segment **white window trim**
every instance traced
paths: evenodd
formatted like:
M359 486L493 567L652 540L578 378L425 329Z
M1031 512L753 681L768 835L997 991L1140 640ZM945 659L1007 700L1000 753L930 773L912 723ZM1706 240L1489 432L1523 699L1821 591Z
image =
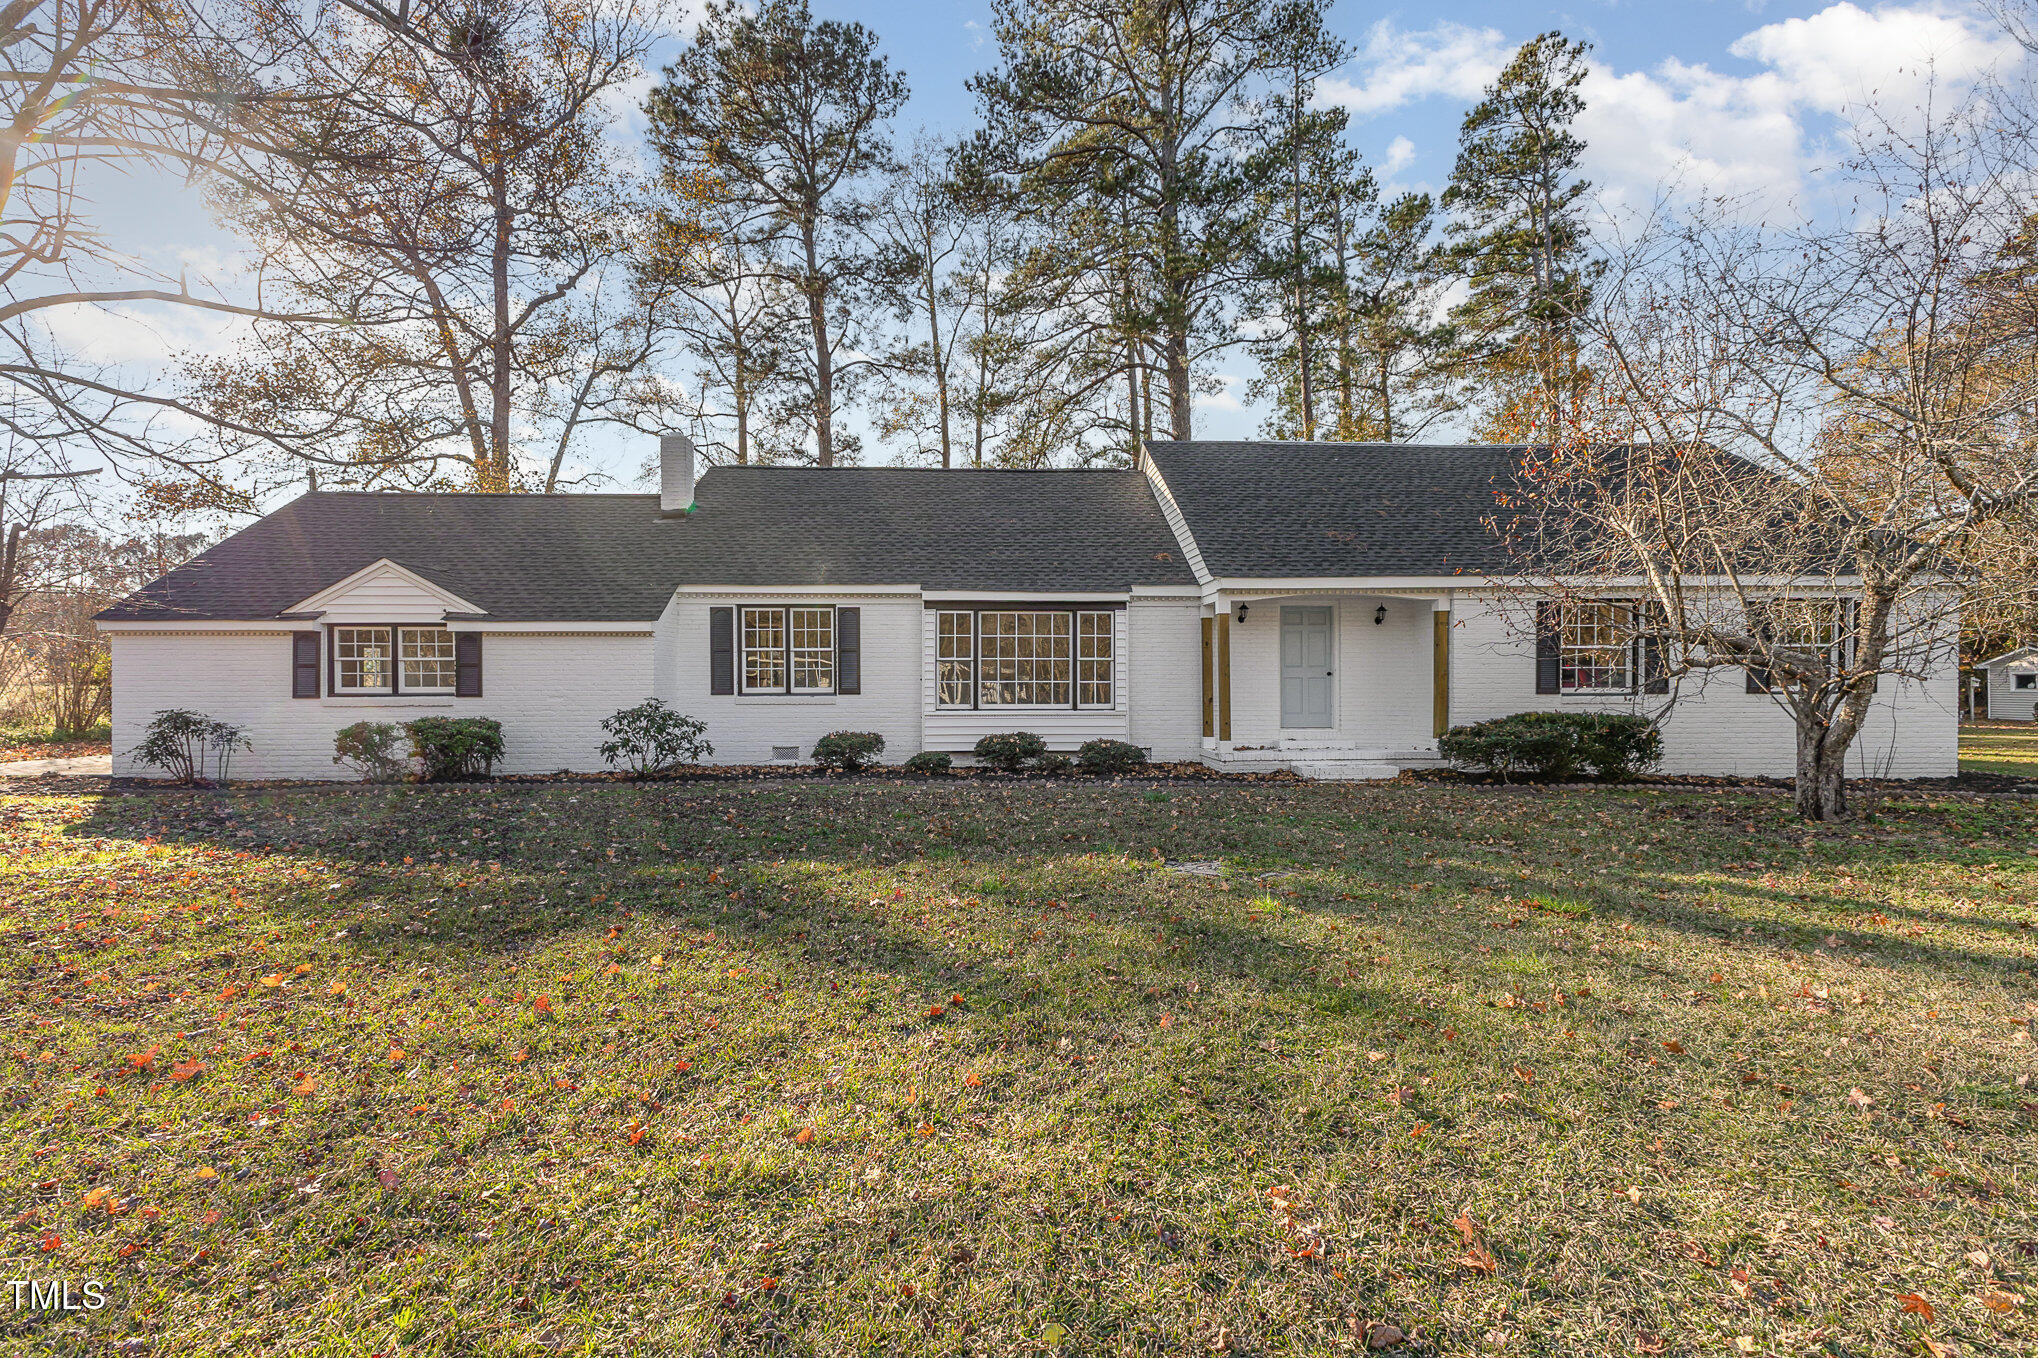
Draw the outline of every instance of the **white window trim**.
M835 697L838 693L839 675L839 622L836 605L809 603L740 604L735 620L736 697L776 699L798 698L811 699ZM828 643L826 654L829 682L826 686L794 686L795 658L793 623L793 613L806 611L825 613L827 617ZM778 661L785 682L777 686L755 687L749 683L749 658L758 650L749 645L748 620L752 614L774 612L780 614Z
M326 697L377 700L397 700L419 698L449 698L457 695L459 678L457 643L453 629L437 624L363 622L331 625L324 640L330 656ZM430 632L443 635L451 646L452 679L446 686L412 687L403 683L402 639L406 632ZM340 634L348 632L379 632L385 637L389 683L377 686L348 685L342 682L342 659L339 654Z
M1560 695L1584 697L1634 694L1639 690L1640 650L1640 634L1634 623L1637 605L1629 600L1597 600L1565 601L1560 605L1558 625L1558 666ZM1630 635L1625 647L1627 652L1623 683L1583 686L1566 683L1563 676L1574 668L1567 660L1572 655L1602 655L1616 648L1607 646L1576 646L1571 643L1571 611L1585 607L1618 609L1625 617L1616 625L1627 629Z
M394 676L398 694L429 696L451 696L456 693L458 684L458 654L457 643L450 629L440 626L401 625L395 628L396 651ZM406 659L403 653L404 634L431 633L444 637L446 644L446 654L442 657L435 656L427 658L434 663L442 659L451 673L448 682L442 686L412 686L404 681L403 669Z
M1118 616L1121 610L1079 605L1026 607L1017 602L1001 606L945 608L935 609L935 642L933 653L936 710L950 712L1105 712L1118 710L1120 646ZM1063 701L1019 703L982 702L984 660L982 618L986 614L1060 615L1070 617L1068 671L1071 699ZM1081 701L1082 619L1090 615L1104 616L1109 621L1105 635L1110 647L1106 680L1111 697L1101 702ZM957 615L968 618L969 656L946 658L969 664L969 700L951 703L942 696L941 667L946 661L941 654L942 618Z
M333 649L331 692L336 696L391 696L396 690L395 628L387 624L337 625L330 630L329 643ZM390 678L388 684L374 685L348 684L342 678L349 659L340 654L341 634L362 632L381 633L383 637L384 663ZM353 657L354 663L359 664L362 657Z

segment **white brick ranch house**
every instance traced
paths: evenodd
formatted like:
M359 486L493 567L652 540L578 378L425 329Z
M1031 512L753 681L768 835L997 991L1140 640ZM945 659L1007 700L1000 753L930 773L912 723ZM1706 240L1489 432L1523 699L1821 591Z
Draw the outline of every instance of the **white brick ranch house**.
M1131 740L1157 759L1370 778L1433 761L1443 727L1533 708L1662 712L1668 772L1787 776L1795 769L1791 725L1769 696L1736 671L1683 680L1673 701L1645 672L1644 648L1606 625L1626 605L1545 608L1540 635L1486 521L1522 450L1511 447L1154 442L1141 471L1016 471L718 467L695 479L692 445L674 435L663 443L662 494L558 495L313 492L296 499L100 615L112 646L115 771L139 773L128 754L157 710L185 707L244 726L252 745L233 765L244 778L334 778L333 733L356 721L476 714L504 724L508 773L600 769L601 719L653 695L706 722L718 763L803 761L819 736L838 729L882 732L889 762L925 749L966 754L981 735L1029 729L1064 751L1096 736ZM1849 756L1858 775L1918 778L1956 772L1957 667L1918 682L1884 680L1875 716Z

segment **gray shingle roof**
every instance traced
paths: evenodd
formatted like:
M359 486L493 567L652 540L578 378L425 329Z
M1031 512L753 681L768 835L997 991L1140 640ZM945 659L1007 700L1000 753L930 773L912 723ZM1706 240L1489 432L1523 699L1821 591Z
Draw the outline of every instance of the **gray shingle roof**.
M1215 577L1437 576L1508 571L1506 548L1486 525L1497 510L1496 491L1512 481L1524 451L1521 446L1199 441L1150 443L1147 447L1210 570Z
M1193 583L1143 475L1133 472L1061 471L1036 472L722 467L701 476L694 515L663 519L652 495L399 494L318 491L301 496L99 615L109 621L267 619L385 556L486 610L492 620L641 621L656 619L676 586L912 585L953 590L1122 591L1130 586Z

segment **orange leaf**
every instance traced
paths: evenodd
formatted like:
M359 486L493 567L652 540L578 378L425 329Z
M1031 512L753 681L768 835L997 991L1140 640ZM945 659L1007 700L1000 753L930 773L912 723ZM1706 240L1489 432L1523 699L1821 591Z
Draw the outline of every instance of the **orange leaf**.
M207 1166L201 1166L196 1172L197 1177L202 1180L217 1179L217 1172L209 1165Z
M1497 1273L1498 1262L1495 1256L1481 1243L1474 1241L1469 1244L1457 1261L1482 1275L1491 1276Z
M810 1126L799 1130L793 1138L797 1144L805 1145L811 1143L814 1138L814 1131Z
M1935 1318L1935 1310L1931 1304L1919 1294L1901 1294L1898 1298L1902 1312L1919 1315L1926 1323L1931 1323Z
M553 1012L553 1006L546 995L540 994L533 1001L533 1010L540 1014L549 1014Z
M926 1016L930 1019L938 1019L942 1017L945 1011L942 1005L934 1005L929 1008Z
M144 1069L151 1065L160 1048L159 1044L139 1053L131 1054L127 1057L133 1068L139 1070Z
M293 1088L293 1092L298 1095L305 1096L312 1094L316 1087L315 1078L307 1073Z
M966 1074L963 1082L967 1087L976 1088L981 1087L983 1082L980 1076L973 1072Z
M1686 1050L1680 1041L1673 1039L1662 1042L1663 1048L1672 1054L1681 1055L1686 1054Z
M293 970L294 974L299 975L307 974L313 970L312 964L308 963L299 963Z
M180 1082L189 1080L206 1069L206 1063L192 1059L174 1064L171 1073L171 1080Z
M960 994L951 994L949 1001L950 1005L955 1006L962 1006L965 1002L964 996Z
M274 988L282 985L284 979L280 973L273 973L261 978L261 984L265 987Z
M1172 1026L1172 1019L1171 1014L1163 1013L1158 1020L1158 1026L1164 1029Z
M328 994L339 995L346 993L347 985L344 981L335 980L330 984Z
M389 1047L388 1060L394 1062L402 1060L406 1054L403 1049L393 1044Z
M630 1144L634 1146L640 1143L646 1135L647 1129L641 1121L632 1121L628 1138Z
M1535 1078L1532 1070L1517 1065L1512 1068L1515 1075L1525 1083L1532 1084Z
M918 1126L917 1131L920 1136L933 1136L936 1130L927 1122L923 1121Z

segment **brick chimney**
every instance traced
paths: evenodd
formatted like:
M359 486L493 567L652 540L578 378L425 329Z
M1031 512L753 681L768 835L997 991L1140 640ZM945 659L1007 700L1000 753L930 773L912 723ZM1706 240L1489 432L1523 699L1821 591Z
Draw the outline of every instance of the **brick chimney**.
M667 515L689 513L694 505L695 467L695 447L685 433L672 432L662 435L660 443L660 479L661 513Z

